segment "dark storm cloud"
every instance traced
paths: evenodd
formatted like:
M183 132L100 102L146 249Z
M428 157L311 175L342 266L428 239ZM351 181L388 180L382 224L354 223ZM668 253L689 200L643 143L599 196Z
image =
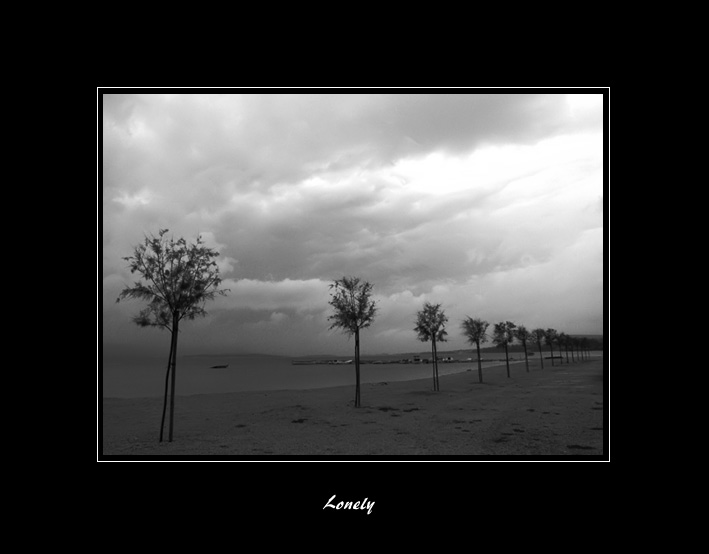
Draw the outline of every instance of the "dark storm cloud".
M220 267L231 294L213 305L213 312L229 312L195 324L195 337L254 337L266 328L281 331L283 351L297 343L323 349L332 336L317 332L310 343L303 322L326 329L327 283L343 275L360 275L374 283L383 305L381 343L409 332L407 314L426 299L464 303L510 311L513 304L502 291L514 285L517 304L535 307L528 314L541 320L555 311L524 295L559 270L559 260L575 259L581 244L591 252L590 277L573 274L597 293L598 235L590 232L603 224L597 201L602 194L600 116L597 102L571 102L564 95L400 94L207 95L105 95L103 109L103 267L106 298L114 298L129 276L121 260L144 235L164 228L190 239L201 232L221 254ZM126 306L105 306L105 319L116 334L130 322ZM238 321L244 323L240 333L233 332Z
M568 121L563 95L480 95L458 94L404 95L346 95L328 94L324 95L178 95L168 98L150 96L113 98L109 94L104 105L105 127L141 141L134 146L151 156L150 165L176 165L175 172L185 172L184 178L214 181L220 186L243 187L249 190L282 182L296 182L320 172L356 166L369 167L390 163L404 156L419 155L438 150L467 151L479 144L529 143L554 133ZM113 138L105 133L104 140Z

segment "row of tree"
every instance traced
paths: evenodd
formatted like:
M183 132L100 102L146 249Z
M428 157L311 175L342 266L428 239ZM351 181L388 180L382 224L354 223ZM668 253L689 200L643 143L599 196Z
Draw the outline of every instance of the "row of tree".
M504 347L505 351L507 377L510 378L509 357L509 346L517 339L524 348L526 371L530 372L527 345L534 344L538 346L542 370L544 366L542 343L549 346L552 367L556 357L563 364L562 348L565 350L567 364L570 352L572 363L588 356L588 340L561 333L551 328L528 331L526 327L507 321L494 324L492 337L488 337L487 333L490 323L478 318L466 317L461 324L462 333L471 345L475 345L477 350L479 382L483 383L482 362L479 346L490 338L497 347ZM359 407L361 399L360 388L360 330L370 326L377 311L376 303L372 298L372 284L355 277L343 277L329 286L334 291L329 302L336 312L328 318L332 322L331 329L338 328L355 337L355 407ZM446 341L447 332L445 328L448 319L440 305L425 302L422 310L417 313L415 331L419 340L431 343L433 390L440 391L438 364L437 343ZM554 355L554 345L558 346L558 356Z
M220 254L206 246L199 236L194 244L189 244L182 238L175 240L166 236L168 229L161 229L157 236L145 237L143 243L135 247L133 255L124 258L131 272L140 274L142 279L123 289L117 300L129 298L146 301L147 305L133 320L137 325L158 327L170 330L171 338L165 381L164 398L159 440L162 441L169 389L170 393L169 442L173 437L177 349L179 325L182 320L206 315L204 308L206 302L226 293L227 289L220 289L221 280L215 258ZM329 318L331 329L338 328L355 337L355 364L356 378L355 407L361 406L360 381L360 331L370 326L377 312L376 302L372 298L373 285L356 277L343 277L329 286L332 292L329 303L335 310ZM554 364L553 348L555 344L569 352L578 359L583 355L583 343L577 339L551 329L529 331L508 321L495 324L492 340L497 346L505 346L508 378L509 370L508 346L518 339L524 347L528 372L527 343L537 344L541 355L542 341L549 346ZM434 390L439 391L437 343L445 341L447 334L445 327L448 319L440 305L427 302L418 314L414 330L421 341L431 341ZM482 383L482 369L479 345L487 340L488 322L468 317L462 323L463 335L477 347L479 379Z
M544 360L542 349L543 341L550 349L550 359L553 367L555 356L563 363L562 347L566 355L566 362L569 363L569 353L571 353L571 362L579 361L590 356L589 348L590 343L586 337L574 337L558 331L552 328L545 329L539 328L530 331L524 326L508 321L495 324L492 337L492 341L496 346L505 348L507 376L510 377L509 366L509 352L508 347L517 339L524 349L526 370L529 373L529 363L527 347L528 343L537 345L539 352L542 370L544 366ZM477 347L479 380L482 384L482 370L480 352L480 344L488 340L487 331L489 323L480 319L468 317L462 322L463 333L467 340ZM554 344L558 345L559 356L554 355Z

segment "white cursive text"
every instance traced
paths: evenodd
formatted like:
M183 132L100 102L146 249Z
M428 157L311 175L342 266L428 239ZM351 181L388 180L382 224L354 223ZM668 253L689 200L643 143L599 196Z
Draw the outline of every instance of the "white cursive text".
M330 508L338 510L345 509L363 510L367 509L367 515L371 514L373 507L375 503L374 501L367 502L368 498L367 497L362 501L353 502L351 501L341 501L336 504L331 504L337 495L333 495L327 502L323 508L323 509Z

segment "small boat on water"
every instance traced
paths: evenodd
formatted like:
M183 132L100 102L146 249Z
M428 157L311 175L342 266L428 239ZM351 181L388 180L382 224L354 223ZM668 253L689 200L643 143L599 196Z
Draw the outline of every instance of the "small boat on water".
M227 368L229 364L224 364L226 365L216 365L209 367L213 369L223 368Z

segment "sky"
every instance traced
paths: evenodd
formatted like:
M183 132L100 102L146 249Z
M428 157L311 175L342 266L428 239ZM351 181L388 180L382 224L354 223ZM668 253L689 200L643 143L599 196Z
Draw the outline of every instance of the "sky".
M102 105L100 149L102 196L102 323L104 349L167 355L170 338L167 330L138 328L130 319L144 307L138 300L115 301L122 289L136 280L123 259L147 236L167 227L170 235L192 241L199 235L220 254L217 261L226 294L205 305L208 316L181 324L179 354L217 354L251 352L291 356L350 353L355 342L340 331L328 329L330 283L344 276L357 276L372 283L378 312L374 323L361 334L362 355L426 351L431 345L419 342L413 329L424 302L440 303L448 318L448 342L438 350L469 348L459 329L466 315L496 322L511 321L528 328L549 327L571 334L604 333L604 121L602 88L595 94L534 93L513 89L507 94L489 93L484 89L428 89L424 95L379 89L343 94L332 88L318 93L252 93L248 90L197 89L195 94L123 94L98 94Z

